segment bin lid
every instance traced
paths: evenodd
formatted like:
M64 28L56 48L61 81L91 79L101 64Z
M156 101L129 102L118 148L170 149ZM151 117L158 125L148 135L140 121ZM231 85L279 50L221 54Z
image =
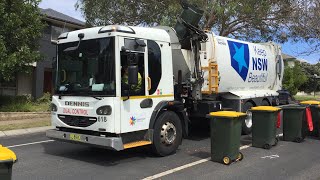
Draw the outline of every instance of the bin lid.
M210 115L216 117L227 117L234 118L248 115L245 113L233 111L218 111L216 112L211 112Z
M17 159L16 154L12 151L10 149L6 148L1 145L0 146L0 161L8 161L12 160L14 163Z
M255 107L252 107L251 110L258 111L264 111L275 112L281 110L281 109L276 107L270 106L259 106Z
M310 101L304 101L300 102L300 104L311 105L320 105L320 101L308 100Z
M298 109L303 110L307 108L305 106L295 105L289 105L287 106L282 106L281 109Z

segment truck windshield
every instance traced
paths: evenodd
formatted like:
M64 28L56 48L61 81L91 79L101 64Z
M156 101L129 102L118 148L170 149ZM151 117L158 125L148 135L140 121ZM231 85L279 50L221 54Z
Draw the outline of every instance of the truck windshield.
M58 45L58 60L56 86L56 93L59 94L86 95L90 96L91 95L114 96L116 91L115 80L115 44L114 37L107 38L85 40L81 41L78 48L76 48L79 42L66 43Z

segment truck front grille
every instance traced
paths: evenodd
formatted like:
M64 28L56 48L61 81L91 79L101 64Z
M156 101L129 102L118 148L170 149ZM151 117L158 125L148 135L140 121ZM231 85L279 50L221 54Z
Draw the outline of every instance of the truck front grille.
M90 117L76 116L62 115L58 115L58 117L61 121L70 126L81 127L87 127L92 125L97 122L97 118L95 117Z

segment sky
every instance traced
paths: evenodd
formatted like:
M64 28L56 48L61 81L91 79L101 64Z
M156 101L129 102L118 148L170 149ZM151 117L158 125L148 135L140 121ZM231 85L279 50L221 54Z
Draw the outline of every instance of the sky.
M42 1L39 5L39 7L44 9L49 8L53 9L57 11L70 16L74 18L78 19L82 21L86 21L85 20L83 16L79 10L75 10L75 5L77 1L78 0L42 0ZM284 44L281 44L283 53L308 61L310 63L317 63L320 59L320 52L312 55L304 56L300 55L300 52L309 47L304 43L296 43L288 42Z

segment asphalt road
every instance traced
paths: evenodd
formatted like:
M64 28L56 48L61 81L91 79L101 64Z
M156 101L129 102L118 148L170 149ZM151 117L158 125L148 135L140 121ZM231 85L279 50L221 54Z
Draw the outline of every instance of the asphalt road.
M193 132L189 139L184 140L177 153L167 157L154 157L147 147L133 149L117 152L74 144L52 141L48 141L44 133L14 137L0 138L0 144L10 147L17 154L19 161L14 165L13 180L58 180L123 179L142 179L148 177L159 177L162 179L269 179L320 179L320 140L307 138L302 144L280 141L278 145L270 150L267 150L245 146L251 143L249 136L242 136L242 152L245 156L243 161L234 163L229 166L224 165L210 161L210 141L208 133L205 131Z

